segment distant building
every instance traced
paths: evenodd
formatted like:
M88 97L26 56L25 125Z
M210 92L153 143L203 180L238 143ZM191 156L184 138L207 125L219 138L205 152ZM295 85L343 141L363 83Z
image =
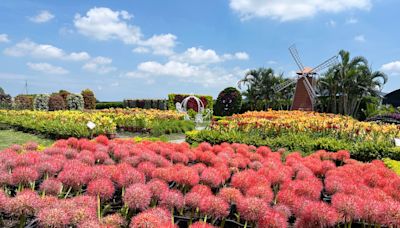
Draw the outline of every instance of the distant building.
M400 89L393 91L385 95L383 99L383 104L389 104L395 107L399 107L400 105Z

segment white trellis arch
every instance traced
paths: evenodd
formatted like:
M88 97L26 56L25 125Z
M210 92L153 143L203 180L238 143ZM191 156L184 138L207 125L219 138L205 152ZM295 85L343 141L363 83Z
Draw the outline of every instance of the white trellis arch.
M176 108L178 112L186 114L185 115L185 120L191 120L191 119L188 113L188 109L187 105L189 100L192 99L194 99L197 105L198 111L196 115L195 116L194 122L197 124L200 124L204 122L204 119L206 119L210 118L212 112L208 109L205 109L204 103L197 97L193 95L191 95L187 97L181 102L182 103L178 102L176 104Z

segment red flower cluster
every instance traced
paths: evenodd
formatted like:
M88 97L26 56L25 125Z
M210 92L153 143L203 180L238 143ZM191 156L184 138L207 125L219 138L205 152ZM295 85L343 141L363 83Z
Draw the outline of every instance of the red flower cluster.
M190 226L181 224L185 217L194 223L189 227L210 227L222 225L235 226L239 223L260 227L333 227L341 223L362 222L369 225L394 226L400 225L400 178L378 161L366 164L350 159L349 153L343 150L335 153L324 151L318 151L304 158L298 153L292 153L283 157L283 152L273 152L270 148L226 143L213 146L205 142L194 148L190 148L188 144L173 144L161 142L147 142L135 143L129 140L109 140L102 135L94 140L78 139L59 140L51 147L41 152L35 151L38 144L31 143L21 146L14 145L0 152L0 188L0 217L5 218L20 218L37 219L42 227L117 227L129 225L133 227L165 227Z

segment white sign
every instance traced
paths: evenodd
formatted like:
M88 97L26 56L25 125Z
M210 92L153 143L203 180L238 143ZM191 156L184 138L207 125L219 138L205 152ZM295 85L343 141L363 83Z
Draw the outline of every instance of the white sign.
M90 121L87 123L87 127L91 130L93 130L96 126L96 124Z
M396 147L400 147L400 138L396 138L394 139Z

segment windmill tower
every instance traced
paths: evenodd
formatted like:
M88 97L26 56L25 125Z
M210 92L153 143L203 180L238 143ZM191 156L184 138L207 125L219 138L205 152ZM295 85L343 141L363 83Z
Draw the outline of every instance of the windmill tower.
M296 73L298 78L288 80L281 84L274 87L273 89L275 93L281 91L296 82L296 86L293 100L291 110L296 110L313 111L314 109L315 99L317 96L316 89L316 81L315 79L319 72L323 71L325 69L337 64L338 62L338 55L334 56L313 68L309 67L304 67L301 61L297 50L294 44L289 49L290 53L299 69Z

